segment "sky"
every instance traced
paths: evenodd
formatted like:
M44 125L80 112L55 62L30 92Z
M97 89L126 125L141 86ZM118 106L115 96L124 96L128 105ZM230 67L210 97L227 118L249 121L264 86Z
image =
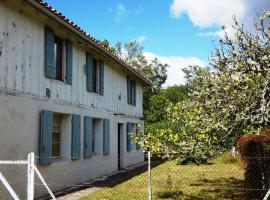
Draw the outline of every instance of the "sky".
M265 10L270 9L270 0L135 0L53 0L44 0L50 5L80 26L87 32L96 38L101 40L106 39L113 45L118 41L123 42L137 40L144 48L144 54L146 58L150 60L156 57L163 63L169 64L168 77L164 87L185 83L184 75L181 69L190 65L198 65L203 66L207 65L210 56L213 49L213 45L223 34L220 27L224 25L228 34L233 34L231 27L233 15L236 15L237 19L244 23L249 30L253 31L252 26L257 17L257 13L261 13Z

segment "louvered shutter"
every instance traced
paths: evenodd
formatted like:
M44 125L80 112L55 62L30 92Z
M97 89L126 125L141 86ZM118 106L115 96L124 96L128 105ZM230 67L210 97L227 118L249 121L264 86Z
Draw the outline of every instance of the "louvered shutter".
M128 122L127 125L127 151L130 152L131 150L131 137L130 133L132 132L132 123Z
M79 115L72 115L72 139L71 156L73 160L79 159L80 158L81 148L81 142L80 138L81 134L81 116Z
M52 136L53 118L53 112L49 111L41 111L40 116L40 131L39 150L39 157L40 157L39 161L41 165L47 165L51 164L52 160Z
M139 126L140 125L136 124L136 136L138 136L139 130ZM140 150L140 147L138 143L136 143L136 150Z
M104 62L102 61L99 62L99 68L100 66L99 71L99 78L100 82L99 86L100 84L99 93L100 95L104 95Z
M110 120L108 119L104 119L103 122L103 155L109 155L110 153Z
M84 157L86 158L90 158L92 154L92 147L93 131L93 118L85 116L84 119Z
M134 81L132 81L132 105L136 106L136 82Z
M45 75L50 78L56 78L56 67L54 62L55 58L54 51L54 42L55 44L54 32L52 29L47 26L45 28Z
M130 104L131 104L131 81L128 77L127 79L127 103Z
M72 84L72 76L73 60L73 43L71 41L67 40L66 41L66 81L68 84Z
M93 84L94 86L93 80L94 82L93 77L93 58L91 54L87 53L86 56L86 83L87 91L89 92L93 92Z

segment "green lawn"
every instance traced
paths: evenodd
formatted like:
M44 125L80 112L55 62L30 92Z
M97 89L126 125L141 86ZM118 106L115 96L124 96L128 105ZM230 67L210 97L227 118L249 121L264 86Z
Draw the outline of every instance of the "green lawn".
M242 194L243 184L243 172L236 160L232 159L226 154L225 154L211 161L211 164L198 166L196 165L186 165L184 166L176 165L175 161L165 162L155 167L152 171L153 193L153 199L188 199L192 200L237 199L244 199ZM145 172L123 182L110 187L104 187L98 191L89 196L82 198L82 200L89 200L93 199L106 200L132 200L147 199L147 173Z

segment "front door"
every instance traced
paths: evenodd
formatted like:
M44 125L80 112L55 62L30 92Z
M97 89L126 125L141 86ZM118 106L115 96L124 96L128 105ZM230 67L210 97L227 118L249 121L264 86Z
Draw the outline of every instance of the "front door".
M123 133L123 124L120 124L119 122L118 127L118 151L117 149L118 157L118 169L119 171L122 167L122 159L123 161L122 155L123 157L122 151Z

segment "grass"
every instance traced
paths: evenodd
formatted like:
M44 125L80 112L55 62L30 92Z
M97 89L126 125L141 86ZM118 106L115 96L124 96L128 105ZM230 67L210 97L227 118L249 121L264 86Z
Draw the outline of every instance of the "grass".
M244 199L243 189L243 171L236 160L231 158L228 154L224 154L211 161L211 163L204 165L187 165L183 166L177 165L175 161L169 161L156 166L152 171L153 195L153 199L179 199L192 200L237 199ZM147 172L144 172L127 180L111 187L104 187L92 194L81 199L82 200L90 200L94 199L105 200L134 200L147 199L148 192L147 194L148 181Z

